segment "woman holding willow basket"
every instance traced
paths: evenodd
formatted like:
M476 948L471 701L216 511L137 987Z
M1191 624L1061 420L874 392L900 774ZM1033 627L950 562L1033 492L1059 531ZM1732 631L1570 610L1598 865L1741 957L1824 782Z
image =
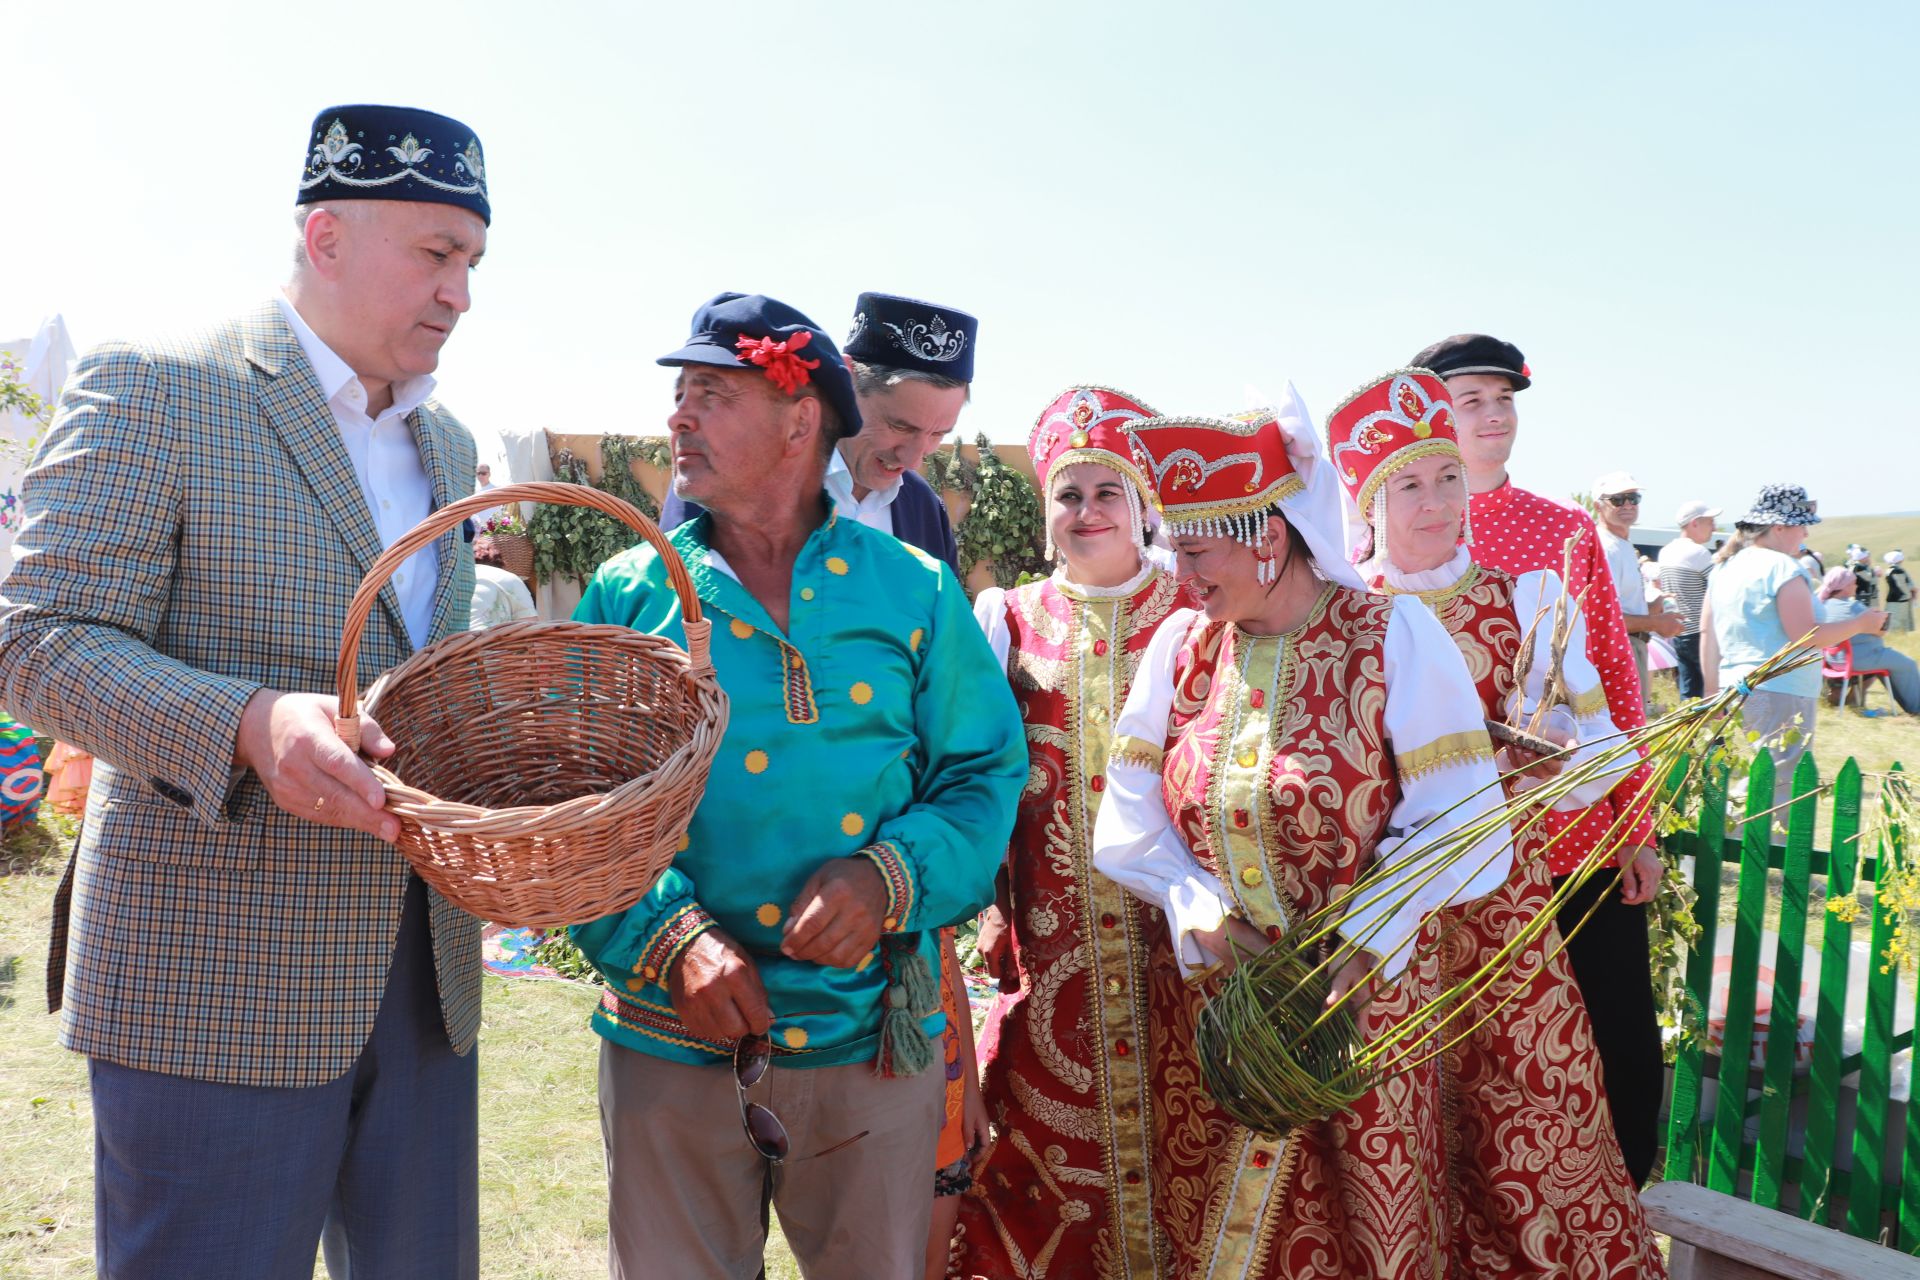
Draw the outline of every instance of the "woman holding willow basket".
M1364 1092L1340 1097L1314 1120L1256 1130L1236 1121L1213 1091L1202 1049L1203 1015L1223 969L1284 954L1319 957L1293 990L1346 1019L1354 1045L1377 1040L1380 1028L1422 1027L1432 946L1421 933L1429 913L1498 890L1509 877L1513 837L1503 818L1480 817L1501 796L1481 698L1454 641L1417 598L1369 593L1343 555L1339 490L1297 404L1284 413L1223 420L1153 419L1134 426L1137 455L1153 478L1182 570L1204 614L1167 621L1145 655L1119 724L1095 839L1095 866L1165 912L1170 930L1150 977L1153 1208L1176 1276L1413 1278L1507 1273L1485 1249L1520 1255L1519 1240L1474 1240L1464 1225L1470 1192L1450 1178L1449 1153L1462 1138L1432 1034L1401 1038L1405 1052ZM1579 1207L1518 1228L1535 1254L1559 1248L1535 1237L1580 1226L1578 1247L1627 1254L1645 1230L1624 1206ZM1583 1259L1560 1270L1575 1274L1658 1274L1657 1254L1645 1264L1598 1266ZM1443 859L1429 856L1438 841L1471 827Z
M1437 1062L1456 1124L1448 1155L1448 1176L1466 1193L1457 1227L1477 1258L1502 1274L1553 1273L1641 1275L1651 1248L1608 1112L1592 1031L1557 929L1531 931L1528 924L1559 906L1547 852L1562 823L1515 821L1515 866L1506 883L1479 902L1434 913L1424 929L1418 980L1436 991L1452 986L1506 950L1495 980L1479 984L1442 1039L1455 1040ZM1385 594L1414 594L1429 606L1465 657L1488 718L1571 746L1566 763L1575 770L1619 740L1598 672L1587 658L1586 626L1577 601L1566 599L1561 576L1549 570L1513 575L1471 560L1466 474L1443 381L1426 369L1405 369L1380 376L1356 392L1330 415L1327 431L1333 471L1347 497L1348 548L1368 585ZM1620 751L1549 807L1571 815L1595 804L1638 763L1637 755ZM1601 874L1632 824L1588 854ZM1509 775L1506 787L1516 794L1533 780Z

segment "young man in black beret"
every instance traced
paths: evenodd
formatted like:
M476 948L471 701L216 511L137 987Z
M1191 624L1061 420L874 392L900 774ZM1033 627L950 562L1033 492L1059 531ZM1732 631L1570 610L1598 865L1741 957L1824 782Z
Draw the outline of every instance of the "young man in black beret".
M1612 576L1592 521L1584 512L1516 487L1506 472L1519 426L1515 395L1531 386L1531 371L1518 347L1486 334L1459 334L1427 347L1410 362L1438 373L1446 382L1467 470L1473 561L1517 574L1545 569L1565 576L1568 596L1585 599L1589 657L1600 674L1612 718L1622 732L1645 725L1642 689ZM1617 856L1621 876L1597 876L1570 898L1558 916L1564 931L1571 931L1600 902L1566 948L1590 1015L1616 1132L1631 1177L1643 1184L1652 1170L1664 1073L1652 992L1646 904L1657 890L1662 873L1645 790L1654 782L1643 765L1599 803L1575 814L1548 814L1549 866L1557 878L1573 873L1623 816L1630 832Z

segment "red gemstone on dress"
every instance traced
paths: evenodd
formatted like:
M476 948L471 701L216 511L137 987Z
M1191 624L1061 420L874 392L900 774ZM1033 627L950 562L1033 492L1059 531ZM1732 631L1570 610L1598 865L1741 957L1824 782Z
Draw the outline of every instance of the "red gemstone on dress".
M1119 1057L1126 1057L1130 1055L1131 1050L1129 1042L1124 1039L1120 1039L1115 1041L1113 1046L1115 1055Z
M1235 826L1241 828L1246 828L1249 824L1250 820L1250 816L1247 810L1243 809L1236 809L1233 814L1233 821Z
M1101 917L1101 923L1103 927L1111 929L1117 926L1117 917L1111 913L1104 913Z
M1106 640L1102 639L1096 639L1092 646L1093 653L1097 656L1105 656L1108 651L1108 644Z
M1277 925L1267 926L1266 935L1270 942L1278 942L1283 935L1283 930L1281 926Z
M1101 775L1094 775L1089 780L1089 788L1096 793L1104 792L1104 777Z
M1255 1167L1261 1169L1267 1168L1271 1162L1271 1154L1265 1151L1256 1151L1252 1157L1252 1162Z
M1124 1175L1125 1181L1130 1185L1136 1185L1140 1183L1141 1179L1141 1174L1136 1170L1127 1170Z
M1252 706L1256 709L1264 707L1266 698L1265 691L1261 689L1254 689L1250 695L1250 701Z

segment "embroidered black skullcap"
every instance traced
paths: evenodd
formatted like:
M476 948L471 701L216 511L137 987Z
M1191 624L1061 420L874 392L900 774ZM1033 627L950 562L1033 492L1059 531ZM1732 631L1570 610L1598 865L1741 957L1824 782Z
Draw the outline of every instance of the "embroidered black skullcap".
M940 375L968 384L972 381L978 319L965 312L914 299L882 293L863 292L857 300L853 326L845 346L846 354L855 361Z
M796 308L766 296L724 292L706 302L693 314L690 336L683 347L656 360L661 365L703 364L731 368L759 369L790 395L799 386L816 385L841 419L842 438L859 432L862 422L850 374L836 346L818 326Z
M1486 334L1459 334L1444 339L1420 351L1410 363L1413 367L1429 369L1444 379L1470 374L1487 374L1507 377L1516 391L1527 389L1531 383L1530 370L1519 347Z
M473 211L490 224L484 155L474 131L449 117L414 108L365 104L328 107L315 117L295 204L344 199L381 199L450 204Z

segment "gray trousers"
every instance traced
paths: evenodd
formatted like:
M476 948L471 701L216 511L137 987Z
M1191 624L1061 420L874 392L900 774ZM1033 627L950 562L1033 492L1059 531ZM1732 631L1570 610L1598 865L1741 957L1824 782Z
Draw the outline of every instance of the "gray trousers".
M908 1280L922 1275L931 1215L935 1148L944 1113L945 1073L936 1067L905 1078L880 1078L869 1063L808 1069L773 1068L749 1095L775 1112L789 1133L793 1157L774 1167L754 1150L743 1131L736 1085L729 1065L685 1065L602 1041L600 1065L600 1103L609 1174L612 1280L752 1280L761 1275L771 1205L804 1276L821 1280ZM868 1136L832 1154L806 1159L865 1130Z
M331 1280L464 1280L478 1276L477 1051L462 1058L451 1051L439 1006L424 887L416 877L409 886L388 980L371 1036L354 1067L328 1084L303 1088L250 1087L176 1077L89 1059L95 1126L96 1266L104 1280L173 1280L184 1277L308 1280L320 1243ZM289 998L316 998L324 993L289 993Z
M1779 831L1785 828L1789 816L1783 806L1790 801L1792 775L1801 757L1809 750L1814 732L1818 697L1813 695L1803 696L1776 693L1761 689L1749 694L1742 708L1741 723L1745 734L1758 734L1758 746L1764 746L1773 760L1776 769L1771 825ZM1728 827L1730 833L1737 831L1739 824L1733 820L1745 813L1743 798L1730 815ZM1746 794L1744 779L1738 779L1732 790L1741 798ZM1797 731L1790 742L1785 740L1789 730Z

